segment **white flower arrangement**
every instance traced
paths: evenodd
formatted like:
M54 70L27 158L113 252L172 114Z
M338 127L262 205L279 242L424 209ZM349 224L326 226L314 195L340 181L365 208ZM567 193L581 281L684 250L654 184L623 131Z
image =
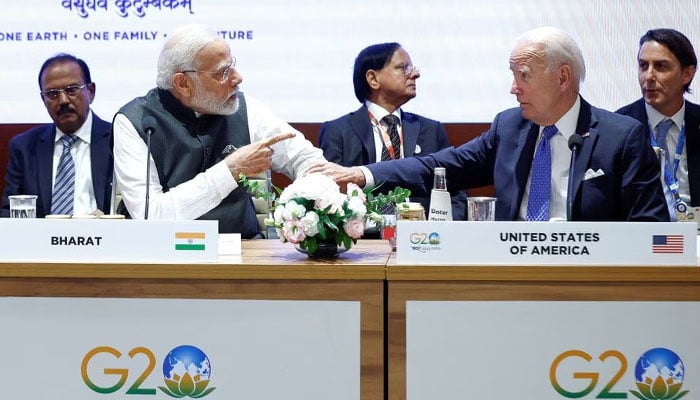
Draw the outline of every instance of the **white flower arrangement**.
M284 189L275 203L272 217L265 220L266 225L275 227L280 238L284 242L292 242L310 254L314 254L321 243L332 244L350 249L364 233L366 219L368 212L366 205L367 199L366 195L358 185L348 184L347 194L341 193L340 189L333 179L323 174L314 173L299 178ZM371 211L371 217L377 219L379 215Z
M411 195L409 190L398 187L385 193L373 195L370 190L363 191L359 186L351 183L347 185L346 194L340 192L340 188L331 177L321 174L315 173L301 177L282 190L273 186L279 197L273 192L260 190L258 182L250 182L243 173L239 177L239 182L252 196L265 198L271 206L272 212L271 217L265 219L265 225L274 226L281 241L294 243L310 255L315 254L320 245L342 246L348 251L364 233L366 220L370 219L377 223L381 223L380 207L389 204L395 205L404 201Z

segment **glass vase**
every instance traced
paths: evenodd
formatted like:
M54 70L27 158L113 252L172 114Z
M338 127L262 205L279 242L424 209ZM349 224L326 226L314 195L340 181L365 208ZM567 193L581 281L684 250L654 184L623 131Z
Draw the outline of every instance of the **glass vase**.
M324 259L336 258L347 250L342 246L336 245L334 238L333 240L318 242L318 246L315 252L311 253L306 249L300 247L300 245L295 245L295 249L300 252L307 255L309 258Z

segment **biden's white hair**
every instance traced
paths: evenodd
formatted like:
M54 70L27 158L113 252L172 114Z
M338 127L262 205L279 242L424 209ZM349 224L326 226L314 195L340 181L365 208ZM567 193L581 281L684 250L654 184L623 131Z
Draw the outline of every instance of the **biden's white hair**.
M569 34L560 29L553 27L540 27L524 33L515 40L518 45L530 45L538 51L545 61L547 70L552 71L564 64L571 66L572 76L577 88L579 83L585 81L586 69L583 55L578 45Z

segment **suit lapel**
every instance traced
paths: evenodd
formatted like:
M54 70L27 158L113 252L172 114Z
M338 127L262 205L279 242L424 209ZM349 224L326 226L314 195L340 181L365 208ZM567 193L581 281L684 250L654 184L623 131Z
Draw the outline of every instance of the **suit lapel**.
M376 157L376 150L374 140L374 135L371 122L369 118L368 109L364 106L363 106L350 116L350 126L357 137L368 156L369 163L377 162Z
M416 146L420 128L420 124L413 114L402 112L402 125L403 141L404 153L405 157L409 157L415 155Z
M645 105L644 99L643 98L635 102L628 115L634 118L641 122L644 126L644 130L648 139L651 145L651 134L649 120Z
M595 146L598 139L599 132L595 127L597 124L597 120L592 114L590 105L585 100L581 99L581 105L576 131L583 139L583 143L577 154L573 174L570 170L570 176L573 181L571 184L574 198L572 204L575 204L582 181L585 174L586 168L589 163Z
M40 134L35 154L37 165L37 175L39 191L39 198L43 205L46 214L51 214L52 185L53 183L53 162L54 142L55 132L56 128L54 124L49 124Z
M688 169L688 178L691 201L691 206L696 206L700 205L700 106L687 101L686 100L685 118L684 118L686 133L686 150Z
M110 130L108 124L98 119L93 113L93 121L91 133L90 153L91 161L91 168L93 187L98 208L104 212L109 213L108 207L111 195L111 184L109 190L107 187L108 183L105 179L106 174L105 172L110 170L109 165L111 157L111 150L109 140Z

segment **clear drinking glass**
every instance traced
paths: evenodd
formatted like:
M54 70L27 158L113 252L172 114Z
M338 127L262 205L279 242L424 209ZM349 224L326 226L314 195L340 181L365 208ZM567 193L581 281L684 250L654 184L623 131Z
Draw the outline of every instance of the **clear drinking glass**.
M10 210L10 218L36 218L36 203L37 195L13 195L9 196Z
M467 201L468 205L468 221L495 221L495 212L496 198L492 197L468 197Z

